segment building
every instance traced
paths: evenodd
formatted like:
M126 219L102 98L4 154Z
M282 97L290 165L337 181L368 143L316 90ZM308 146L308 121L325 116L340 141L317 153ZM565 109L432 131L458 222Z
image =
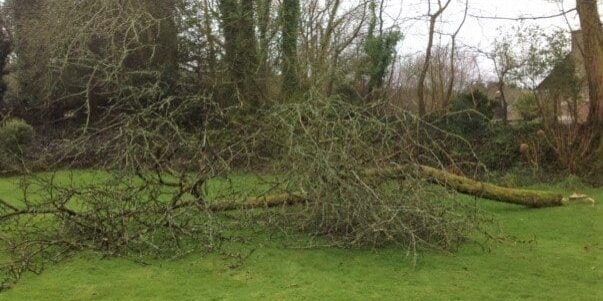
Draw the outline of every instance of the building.
M509 123L513 123L518 122L524 120L518 110L516 110L514 105L519 98L523 95L531 91L524 89L511 85L505 85L504 90L505 97L507 104L507 119ZM486 95L491 99L497 101L500 105L501 101L501 93L499 89L499 82L491 82L486 85L485 90ZM504 111L501 105L495 113L496 120L502 120Z
M584 58L582 48L583 39L581 31L574 31L572 34L572 47L570 52L563 61L559 63L541 83L536 90L546 102L551 105L551 112L557 117L558 121L567 124L576 123L583 123L587 121L590 107L589 100L589 92L584 64Z

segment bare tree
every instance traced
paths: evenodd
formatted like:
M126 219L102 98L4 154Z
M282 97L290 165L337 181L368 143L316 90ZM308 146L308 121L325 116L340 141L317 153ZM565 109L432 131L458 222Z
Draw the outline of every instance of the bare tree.
M455 52L453 65L454 71L451 67L451 49L450 45L444 45L440 46L435 46L432 50L432 57L430 65L425 81L425 93L426 109L433 110L445 109L449 104L447 101L447 94L450 93L450 101L456 92L467 90L471 85L477 82L481 82L479 67L477 60L478 55L472 50L459 51L459 48ZM419 55L412 55L400 58L395 67L395 77L391 88L395 91L391 101L397 106L406 110L417 110L413 103L409 103L407 99L416 99L416 89L419 77L424 60L424 54Z
M444 110L447 110L449 104L452 97L456 74L456 66L455 62L457 49L457 38L465 23L468 15L469 5L469 0L465 0L465 8L462 21L457 29L451 36L451 41L450 64L450 71L451 76L448 85L445 98L442 105Z
M501 115L504 125L508 124L508 103L507 96L505 92L509 78L513 70L518 67L518 60L513 50L510 38L508 36L495 41L493 52L488 54L488 56L493 62L497 79L497 86L500 99L500 105Z
M438 9L434 12L432 10L432 5L431 1L428 1L428 9L429 25L428 42L425 59L423 65L419 78L417 90L418 99L419 115L421 116L425 115L426 111L424 92L425 85L425 81L429 67L432 53L433 43L436 28L436 24L439 18L445 11L453 0L448 0L443 4L441 0L437 0Z
M363 31L368 20L368 6L369 0L363 0L355 1L344 6L341 0L330 0L326 1L316 0L310 0L302 7L300 25L301 34L299 43L300 77L301 84L318 89L328 95L332 94L341 79L353 73L342 67L351 67L361 48L358 46L365 32Z

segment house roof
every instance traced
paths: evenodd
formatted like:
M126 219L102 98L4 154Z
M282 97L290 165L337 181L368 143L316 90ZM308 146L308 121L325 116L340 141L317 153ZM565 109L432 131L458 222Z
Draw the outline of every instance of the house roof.
M558 86L558 79L566 77L568 70L568 66L574 65L575 71L579 74L584 74L582 46L583 41L582 32L580 30L571 32L572 37L571 46L571 50L562 61L558 64L553 69L546 78L542 80L540 84L537 86L537 90L545 90L551 87Z

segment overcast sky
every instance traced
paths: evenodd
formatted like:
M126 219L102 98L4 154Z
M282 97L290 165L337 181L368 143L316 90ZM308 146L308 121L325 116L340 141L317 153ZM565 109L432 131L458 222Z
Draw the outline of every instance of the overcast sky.
M469 16L458 38L461 44L480 49L487 50L499 34L499 29L506 30L521 23L517 21L487 19L470 16L517 18L522 17L537 17L554 15L564 11L568 11L575 8L575 0L554 1L550 0L469 0ZM397 19L400 26L405 35L405 40L399 45L400 53L405 54L424 52L427 41L428 26L425 16L427 12L427 0L387 0L387 13L390 19ZM556 18L521 21L526 25L537 24L548 30L563 29L568 31L579 29L579 22L576 12L571 12L565 17L561 16ZM453 2L443 16L442 21L438 26L438 31L445 33L453 33L461 22L464 10L465 0L452 0ZM485 59L482 63L486 73L491 67ZM449 41L449 37L442 37L444 43ZM437 5L437 0L431 0L433 5ZM603 1L599 1L599 5L603 8Z
M469 0L469 15L489 17L506 17L513 18L517 17L542 16L552 15L560 13L563 7L567 10L575 8L575 0L567 0L559 2L543 0ZM416 18L426 15L427 9L427 0L388 0L388 15L393 18L399 16L404 30L407 36L406 44L409 48L414 48L424 44L427 32L427 24L423 21L410 20L406 18ZM503 20L481 19L469 16L459 38L474 46L488 43L497 36L497 27L509 27L520 22ZM464 9L464 0L452 0L453 2L443 16L443 23L439 25L439 30L446 33L453 33L461 21ZM564 17L546 19L523 22L538 24L546 27L567 29L568 25ZM578 26L576 13L571 13L567 16L573 27Z

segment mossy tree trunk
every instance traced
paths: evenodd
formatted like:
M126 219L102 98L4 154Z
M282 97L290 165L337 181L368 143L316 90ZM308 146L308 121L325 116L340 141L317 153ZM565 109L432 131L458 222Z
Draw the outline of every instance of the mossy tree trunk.
M362 175L366 177L375 177L395 179L404 178L411 172L417 172L431 182L435 184L443 186L456 191L460 193L494 201L526 206L532 208L541 208L563 206L563 196L559 194L533 190L518 189L502 187L495 185L474 180L464 177L455 175L445 171L427 166L417 165L412 166L403 166L394 168L376 169L365 170ZM287 193L248 198L242 201L222 201L208 208L212 211L227 211L262 208L269 208L286 205L296 205L307 202L311 202L313 200L308 200L305 194L301 192L295 192L291 193Z
M298 35L300 19L300 0L284 0L282 4L282 13L281 17L282 27L282 40L281 47L283 60L282 63L283 80L282 85L282 93L284 98L289 98L299 90L298 69Z
M595 141L599 140L599 145L594 145L596 159L594 171L600 174L603 170L603 69L603 29L598 8L598 0L577 0L576 3L581 25L583 38L583 49L584 61L589 90L590 108L588 123L595 132Z
M600 19L597 0L578 0L576 2L581 24L583 37L583 49L585 68L587 75L589 89L590 109L589 123L600 128L601 123L603 123L603 30Z
M219 0L219 8L221 15L221 23L224 36L225 60L230 76L232 82L235 88L235 94L232 96L240 101L248 108L256 108L262 104L264 93L256 79L259 69L258 45L255 30L254 0Z
M558 194L539 191L509 188L497 186L492 184L477 181L464 177L455 175L442 170L437 169L425 166L419 166L420 173L435 183L448 187L461 193L495 201L514 204L522 205L533 208L552 207L563 205L563 197Z

